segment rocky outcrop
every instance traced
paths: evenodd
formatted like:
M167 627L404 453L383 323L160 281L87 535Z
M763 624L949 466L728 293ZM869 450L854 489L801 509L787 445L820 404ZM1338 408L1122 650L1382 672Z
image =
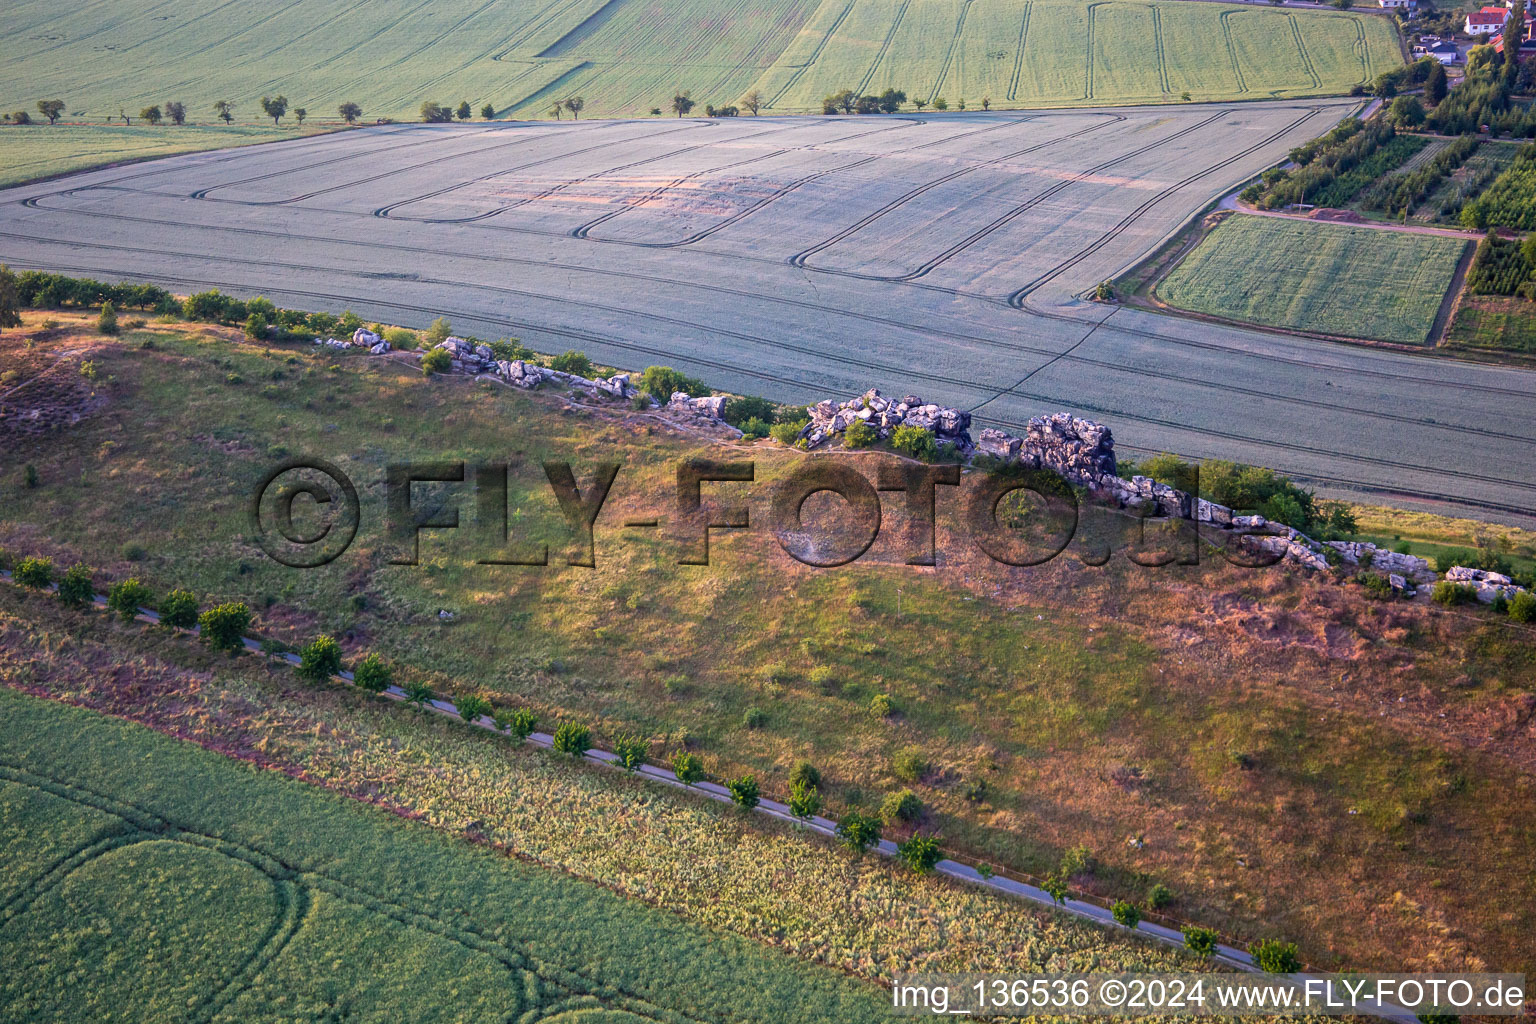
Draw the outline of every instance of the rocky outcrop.
M908 395L899 400L884 397L876 388L859 397L839 404L828 399L806 409L810 420L799 436L813 449L842 433L855 421L862 421L872 428L879 439L889 439L898 427L911 426L930 431L940 447L951 447L966 456L976 449L968 432L971 422L970 412L924 402L920 397Z
M371 354L379 355L391 351L391 345L376 333L363 328L358 328L350 339L316 338L313 344L340 350L355 348L367 348Z
M1491 603L1501 597L1507 600L1522 592L1524 588L1514 584L1509 576L1495 572L1460 566L1453 566L1444 575L1447 581L1472 587L1478 600L1483 603Z

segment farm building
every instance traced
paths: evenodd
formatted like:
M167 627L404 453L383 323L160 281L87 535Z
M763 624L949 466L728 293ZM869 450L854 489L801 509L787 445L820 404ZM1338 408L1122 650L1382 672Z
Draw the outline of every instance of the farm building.
M1454 43L1447 41L1441 41L1425 47L1421 47L1424 55L1432 56L1443 65L1450 65L1456 63L1460 58L1460 50Z
M1379 0L1380 8L1400 11L1410 17L1417 16L1418 0Z
M1480 11L1468 14L1465 23L1465 33L1471 36L1484 35L1495 35L1502 31L1509 12L1506 8L1498 7L1483 7Z

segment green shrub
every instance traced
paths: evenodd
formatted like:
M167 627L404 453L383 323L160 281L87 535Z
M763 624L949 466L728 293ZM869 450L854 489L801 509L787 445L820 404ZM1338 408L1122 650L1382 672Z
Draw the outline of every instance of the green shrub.
M1068 878L1078 875L1091 874L1094 867L1092 853L1086 846L1080 845L1066 851L1063 855L1060 866L1060 871L1063 877Z
M750 418L739 425L745 440L756 440L770 436L772 427L770 423L754 417Z
M165 626L186 629L192 628L198 622L198 602L192 593L184 589L174 589L162 600L157 609L161 623Z
M967 781L963 790L963 796L969 802L976 803L982 801L986 796L989 790L989 785L984 778L974 778Z
M1395 593L1388 578L1375 573L1363 571L1356 574L1355 579L1365 590L1368 596L1378 600L1391 600L1395 597Z
M499 361L527 361L533 359L534 353L516 339L508 338L494 341L487 343L492 352L494 358Z
M929 772L929 765L925 752L918 746L907 746L898 751L892 759L892 767L897 777L908 782L918 782Z
M16 564L13 570L13 577L16 583L31 589L45 590L53 583L54 571L53 559L46 557L23 557Z
M1454 606L1473 603L1477 600L1476 593L1476 588L1468 584L1445 580L1440 580L1435 585L1432 592L1432 598L1435 602L1447 606Z
M81 563L76 563L64 572L57 583L57 595L60 603L67 607L78 609L91 607L95 594L91 568Z
M1064 904L1068 897L1069 887L1065 878L1059 874L1052 874L1042 881L1041 887L1052 899L1057 905Z
M760 708L753 707L747 709L743 716L743 725L750 730L756 730L766 725L768 721L768 714Z
M435 693L430 684L420 680L413 680L405 684L403 688L407 701L422 707L435 699Z
M815 816L820 810L822 801L818 789L804 780L792 782L788 804L791 814L801 819L809 819Z
M1121 900L1113 903L1111 907L1111 912L1117 923L1129 928L1134 928L1139 924L1142 915L1140 909L1134 904L1128 901Z
M633 772L645 764L649 749L649 745L645 740L631 736L623 736L615 741L613 751L618 759L618 763L628 771Z
M553 749L577 757L582 757L591 745L591 736L589 728L578 723L566 721L560 724L553 735Z
M300 652L300 662L296 669L301 678L313 683L323 683L341 671L342 662L340 644L332 637L323 634L303 647Z
M108 301L102 304L100 313L97 320L97 330L104 335L117 335L120 329L117 316L112 302Z
M419 341L418 336L412 331L402 328L390 328L380 331L376 329L374 333L381 333L383 338L389 343L392 349L403 351L413 351L418 347Z
M849 811L836 826L836 835L843 845L857 852L861 853L878 843L881 837L881 822L875 817L862 814L856 811Z
M268 339L270 325L266 318L256 313L251 313L245 322L243 330L246 337L251 340L256 341Z
M23 482L25 487L29 489L36 489L39 485L39 475L35 465L28 463L23 467Z
M550 369L587 378L593 377L594 369L591 360L582 352L575 350L569 350L552 358L549 362Z
M898 857L909 868L919 874L930 874L943 856L936 838L926 835L916 834L897 846Z
M1289 974L1298 972L1302 967L1296 944L1284 942L1277 939L1268 939L1259 942L1250 947L1249 951L1256 965L1266 972L1274 974Z
M637 385L640 391L644 391L663 404L667 402L673 393L680 391L695 397L709 394L711 389L702 381L688 376L672 368L663 366L652 366L645 369L641 375Z
M702 780L705 776L704 768L702 760L698 755L682 750L678 750L671 759L671 767L676 777L685 784L692 785Z
M429 345L434 346L440 345L452 335L452 325L446 318L440 317L433 321L426 334L426 338Z
M871 699L869 705L869 712L872 717L879 719L887 718L894 713L895 707L891 697L884 693L877 693Z
M1195 926L1191 926L1183 928L1184 946L1196 955L1202 957L1208 957L1213 956L1216 950L1218 938L1217 933L1212 929Z
M727 782L727 787L734 802L744 809L751 809L757 806L760 800L759 787L754 775L749 773Z
M1162 910L1174 901L1174 894L1168 887L1161 883L1155 883L1149 890L1147 898L1147 906L1154 911Z
M725 421L745 431L747 422L757 420L765 429L775 422L776 408L772 402L758 397L743 397L733 396L727 398L722 415Z
M830 666L819 665L812 668L807 675L807 680L813 687L824 688L831 684L835 678L836 674Z
M898 821L911 823L917 821L923 813L923 802L909 788L889 793L880 804L880 817L888 824Z
M514 710L497 712L494 721L498 728L507 730L510 736L521 741L527 739L535 730L537 722L536 716L531 710L524 708L519 708Z
M1536 622L1536 595L1529 591L1522 591L1509 600L1508 614L1511 619L1518 622L1527 623Z
M107 604L108 608L115 613L125 622L132 621L138 613L139 607L151 605L153 598L152 592L138 578L134 577L114 583L109 590Z
M236 652L243 647L242 639L251 622L251 613L244 603L234 602L220 605L203 612L197 621L203 640L217 650Z
M455 705L459 715L464 722L472 724L478 721L482 717L491 715L494 711L493 704L487 699L477 694L463 695L455 700Z
M803 784L814 789L819 789L821 785L821 776L819 771L811 762L802 759L796 762L789 773L788 782L792 789L795 785Z
M392 684L392 670L376 653L370 653L354 667L354 682L360 688L371 693L382 693Z
M913 425L904 424L895 428L891 440L893 447L898 451L922 461L931 461L937 457L937 445L933 434L924 428Z
M435 374L448 372L452 363L452 357L446 349L438 348L433 348L423 355L421 362L421 367L424 374L429 376Z
M802 418L791 421L775 423L770 429L769 433L776 441L787 446L793 446L801 432L810 421L806 418Z
M877 436L876 430L865 421L856 419L846 427L843 437L843 444L845 448L854 449L860 449L869 447L875 443Z

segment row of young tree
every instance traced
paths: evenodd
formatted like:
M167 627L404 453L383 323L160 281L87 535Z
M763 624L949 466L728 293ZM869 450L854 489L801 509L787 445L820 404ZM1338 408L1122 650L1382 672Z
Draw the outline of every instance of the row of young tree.
M182 101L172 100L142 107L137 116L143 122L157 126L166 122L179 126L186 124L189 110ZM257 102L264 116L271 117L276 125L290 113L288 98L280 94L276 96L264 96ZM68 107L64 101L56 99L37 100L36 108L49 125L55 125ZM215 118L229 125L234 120L236 107L232 101L222 99L214 102L212 109ZM350 101L339 104L337 114L348 124L356 123L362 114L361 105ZM18 110L5 115L5 120L11 124L27 125L35 122L27 110ZM292 107L291 113L300 126L310 114L306 107ZM134 115L121 108L115 118L121 118L125 125L133 125ZM460 116L467 118L468 103L460 107L467 112ZM112 123L114 116L108 115L107 123Z

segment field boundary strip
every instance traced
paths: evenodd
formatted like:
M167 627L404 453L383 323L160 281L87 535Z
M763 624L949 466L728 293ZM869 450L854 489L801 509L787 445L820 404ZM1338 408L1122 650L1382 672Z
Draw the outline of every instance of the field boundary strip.
M954 880L1018 898L1115 929L1126 928L1117 922L1108 908L1070 897L1059 902L1040 887L999 874L982 875L974 866L946 858L937 863L933 871ZM736 804L728 787L712 782L685 783L666 767L646 763L629 773L675 789L698 793L718 803ZM786 805L764 797L750 812L836 840L837 823L821 816L797 817ZM500 729L486 716L465 720L453 702L434 697L417 705L424 710L512 740L510 728ZM68 783L51 780L60 786L79 789L99 799L89 805L110 814L117 813L102 804L111 803L127 806L146 818L185 832L202 835L170 822L156 812ZM1260 971L1249 952L1218 942L1213 961L1252 974ZM1182 932L1143 919L1126 931L1184 949ZM579 755L582 762L615 771L627 771L617 754L593 746ZM534 747L553 750L554 735L535 731L525 741ZM401 704L409 701L403 688L392 684L377 695ZM871 849L890 860L898 855L897 844L883 838ZM248 636L241 636L242 651L266 656L260 642ZM136 620L159 626L159 614L152 609L140 607ZM16 771L32 774L28 769L0 760L0 779ZM355 689L352 672L344 670L329 678ZM282 651L275 658L296 668L300 663L298 655ZM105 611L107 595L93 594L93 606ZM10 570L0 570L0 580L19 587ZM200 636L200 627L177 631L189 636ZM283 863L260 850L250 846L252 853ZM305 874L292 865L282 864L297 877ZM1412 1015L1406 1015L1402 1024L1418 1024ZM203 836L217 843L231 842L216 836ZM323 879L321 872L307 872ZM329 878L338 885L350 885Z

